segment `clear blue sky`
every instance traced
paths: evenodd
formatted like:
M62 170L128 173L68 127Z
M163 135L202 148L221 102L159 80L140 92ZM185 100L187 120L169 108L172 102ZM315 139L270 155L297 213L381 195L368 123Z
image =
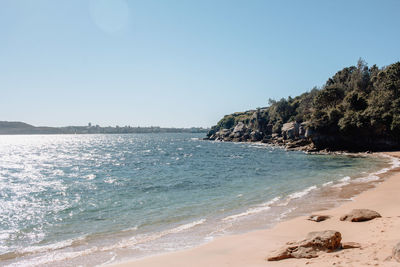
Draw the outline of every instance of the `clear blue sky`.
M370 64L387 65L400 60L400 1L343 1L257 1L209 0L194 1L152 0L133 1L111 0L59 0L0 0L0 120L24 121L36 125L62 126L86 124L148 126L152 125L182 127L214 125L224 114L265 106L268 99L295 96L316 86L320 86L339 69L356 63L360 56Z

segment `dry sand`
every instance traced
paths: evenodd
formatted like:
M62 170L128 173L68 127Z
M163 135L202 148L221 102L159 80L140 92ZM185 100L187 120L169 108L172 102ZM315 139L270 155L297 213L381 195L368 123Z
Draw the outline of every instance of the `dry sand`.
M388 258L394 245L400 241L400 170L393 170L386 175L385 181L374 188L358 195L352 202L348 202L337 208L313 213L333 216L329 219L318 223L307 220L306 217L300 217L279 223L271 229L255 231L243 234L221 237L207 244L187 250L170 253L114 265L119 267L148 266L200 267L213 266L319 266L400 266L400 263ZM336 230L342 233L342 242L357 242L361 244L362 248L348 249L330 253L322 253L318 258L308 259L290 259L274 262L264 260L271 252L279 248L289 241L294 241L303 239L309 231ZM344 222L339 220L340 217L355 208L366 208L374 210L380 213L383 217L365 222ZM400 157L400 152L388 153L389 155Z

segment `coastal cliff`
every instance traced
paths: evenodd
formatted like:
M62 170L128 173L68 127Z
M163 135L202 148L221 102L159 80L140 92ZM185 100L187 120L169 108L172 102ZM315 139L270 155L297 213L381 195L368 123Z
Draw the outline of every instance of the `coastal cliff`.
M294 98L290 97L279 100L269 100L269 106L243 112L238 112L224 116L208 133L205 139L210 140L242 142L260 142L280 145L290 149L313 151L318 151L322 150L333 151L343 150L348 151L371 151L394 150L400 148L400 61L385 67L379 68L375 65L368 67L366 63L360 59L357 65L342 69L329 79L321 89L315 88Z

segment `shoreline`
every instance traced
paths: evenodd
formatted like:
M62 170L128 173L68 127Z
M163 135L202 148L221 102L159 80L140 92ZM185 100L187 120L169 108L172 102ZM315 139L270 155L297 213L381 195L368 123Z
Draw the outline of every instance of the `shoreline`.
M307 154L324 155L353 155L358 156L362 155L383 154L397 152L397 150L359 150L361 151L353 150L355 151L349 150L339 150L317 149L313 149L311 150L307 149L307 146L295 146L291 147L284 143L269 142L257 141L237 141L227 140L229 141L223 140L212 140L207 138L203 138L202 141L217 142L222 142L242 144L247 144L267 146L278 148L282 149L286 151L297 151L302 152Z
M263 230L256 230L241 234L233 234L219 237L207 243L189 249L176 251L107 265L117 267L140 266L304 266L310 264L316 266L332 266L332 264L346 264L343 266L361 266L378 264L380 266L398 266L397 262L387 260L392 248L400 239L400 228L400 215L395 204L400 202L400 195L395 193L400 191L400 168L395 168L386 172L377 185L366 189L355 196L351 202L341 202L339 206L313 213L332 216L328 220L318 223L306 220L307 216L301 216L280 222L271 228ZM332 253L325 253L314 259L290 259L274 262L264 260L270 253L284 245L286 242L300 240L309 232L319 230L339 230L342 234L343 242L358 242L363 247L356 249L343 250ZM354 208L366 208L375 210L381 214L382 218L362 223L340 222L339 217ZM375 153L386 155L399 158L400 152Z

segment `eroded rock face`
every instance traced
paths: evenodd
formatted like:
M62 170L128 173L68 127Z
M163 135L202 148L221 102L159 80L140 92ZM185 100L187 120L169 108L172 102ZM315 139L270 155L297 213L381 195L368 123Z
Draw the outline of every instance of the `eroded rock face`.
M400 242L398 242L394 247L392 251L392 258L399 262L400 262Z
M234 134L242 134L246 129L246 127L244 123L243 122L239 122L235 127L233 131Z
M252 131L250 134L250 138L252 142L253 140L253 142L262 140L262 136L263 137L261 132L257 131Z
M372 220L372 219L381 217L381 215L377 212L372 210L366 209L354 209L349 213L341 217L340 220L343 221L359 222Z
M299 129L299 137L302 138L306 138L306 131L308 127L309 122L308 124L308 122L304 122L300 124Z
M283 135L284 139L294 139L294 138L299 136L299 124L295 122L284 123L281 129L282 137Z
M270 255L267 259L269 261L276 261L285 259L290 258L311 258L318 257L318 253L322 251L329 252L336 250L341 248L341 236L340 232L332 230L328 230L326 231L314 232L310 232L304 240L297 242L286 243L287 245Z

